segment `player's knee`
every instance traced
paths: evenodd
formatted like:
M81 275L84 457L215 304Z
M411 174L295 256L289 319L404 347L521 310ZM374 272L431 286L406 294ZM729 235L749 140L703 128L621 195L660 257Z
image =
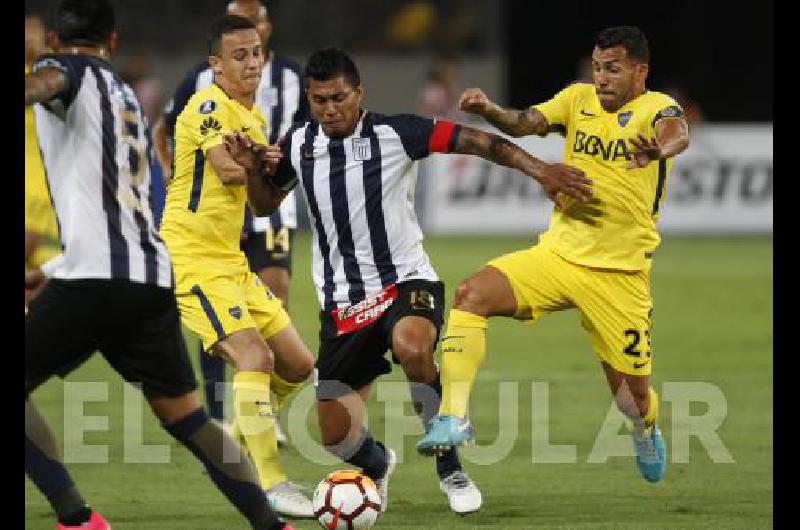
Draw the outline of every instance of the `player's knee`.
M289 369L290 373L284 379L290 383L299 383L306 380L312 373L314 368L314 359L310 354L307 356L303 356L297 359Z
M476 282L470 279L463 282L457 287L453 307L460 310L469 312L477 315L486 316L487 296L486 290Z
M255 340L239 341L235 348L226 351L228 357L230 358L234 368L237 372L244 371L249 371L267 373L271 373L274 369L274 357L272 351L262 342Z
M413 330L407 332L394 334L392 348L394 354L402 365L407 375L413 380L426 380L424 377L433 365L433 352L434 346L432 338L425 333L418 330Z
M430 344L416 343L407 343L396 349L394 352L405 368L416 368L426 366L432 362L433 353Z

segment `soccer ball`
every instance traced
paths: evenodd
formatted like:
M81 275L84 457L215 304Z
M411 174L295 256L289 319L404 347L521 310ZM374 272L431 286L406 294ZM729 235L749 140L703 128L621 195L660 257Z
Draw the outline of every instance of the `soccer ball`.
M381 509L381 500L377 487L369 477L357 471L351 470L340 470L330 474L320 482L314 493L313 500L314 514L322 527L328 530L351 530L371 528L375 524Z

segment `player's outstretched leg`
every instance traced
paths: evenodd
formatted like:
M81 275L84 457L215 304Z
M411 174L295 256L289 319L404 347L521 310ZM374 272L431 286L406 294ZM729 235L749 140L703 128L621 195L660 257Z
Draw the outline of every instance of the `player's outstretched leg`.
M271 508L264 492L259 484L253 465L237 442L230 437L216 422L211 420L201 406L196 394L193 392L179 397L150 397L149 400L155 414L160 418L165 429L177 440L190 450L206 468L209 476L217 487L228 499L248 520L254 530L270 530L291 528L282 522Z
M488 265L457 287L453 309L449 312L447 330L441 342L442 352L442 366L441 377L443 394L439 415L434 418L427 433L417 444L418 453L425 455L434 455L470 441L474 438L474 431L467 417L469 397L478 371L485 357L488 316L512 316L516 313L517 303L512 289L503 273Z
M270 394L271 381L274 364L272 352L259 332L253 327L232 333L217 343L216 348L231 362L235 372L233 379L233 393L236 428L255 466L261 485L274 509L281 514L293 517L313 517L313 507L310 499L288 480L280 464L275 431L275 413Z
M91 509L85 502L60 459L52 433L30 400L26 399L25 404L25 472L48 500L58 519L57 530L81 529L86 530L110 530L110 525L101 515Z
M279 442L278 412L289 395L298 389L313 371L314 363L314 358L292 324L287 326L267 339L267 344L274 354L275 362L275 370L271 373L270 388L273 394L273 409L275 416L275 438ZM313 504L301 486L287 479L272 485L267 491L268 497L278 511L295 517L313 517Z
M288 313L289 305L290 255L282 258L276 262L274 256L269 255L271 266L260 267L261 262L250 261L251 267L257 274L265 286L282 302L284 308ZM276 413L280 411L281 406L286 397L299 388L300 384L289 383L278 377L271 380L271 389L275 395ZM276 418L275 426L276 438L279 446L288 446L288 439L283 430L280 423L280 418ZM266 250L265 234L261 233L260 237L255 237L253 242L261 246L262 250ZM275 212L271 217L272 227L277 226L281 219L281 212ZM281 374L280 368L281 360L276 350L276 373ZM314 358L309 351L308 356L313 367ZM244 253L251 259L247 248ZM284 245L284 251L289 244L287 240ZM277 253L277 248L273 251Z
M636 457L637 466L642 477L649 482L654 483L660 481L665 474L667 457L666 452L666 445L657 423L659 407L659 396L649 384L649 376L637 376L623 373L616 370L604 362L603 366L617 405L620 411L628 417L631 421L630 429Z
M398 320L392 328L392 351L401 363L409 381L410 393L414 408L421 420L426 432L441 403L442 390L440 373L432 358L437 336L437 329L432 321L421 316L409 315ZM441 489L447 496L452 510L457 513L464 514L479 510L482 504L482 496L480 490L464 471L458 456L457 449L437 453L435 461Z
M386 511L388 504L388 490L390 478L395 469L396 459L394 451L373 438L371 434L363 425L366 410L365 399L369 394L371 385L367 385L355 392L350 389L338 389L331 392L330 382L319 381L317 406L318 418L323 444L328 451L345 462L359 468L376 483L381 497L381 511Z

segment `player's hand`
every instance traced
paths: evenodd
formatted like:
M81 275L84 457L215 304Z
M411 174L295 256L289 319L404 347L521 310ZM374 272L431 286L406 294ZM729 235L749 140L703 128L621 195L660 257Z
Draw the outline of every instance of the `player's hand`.
M647 139L642 134L638 134L638 139L629 138L630 143L634 148L631 161L627 164L626 169L642 168L646 166L653 160L658 160L661 156L661 151L656 138Z
M563 194L585 203L591 201L592 197L591 180L587 178L584 172L571 166L560 163L554 164L545 164L536 176L537 181L542 185L548 197L560 208L564 208L563 198L558 195Z
M258 168L261 160L260 151L265 147L255 143L247 135L243 135L237 131L231 134L224 135L224 141L227 152L235 162L249 172Z
M263 172L270 176L274 175L277 169L277 168L283 157L283 153L279 142L278 144L263 146L264 148L261 153L262 172Z
M480 88L469 88L463 92L459 100L459 108L466 112L483 116L495 105Z

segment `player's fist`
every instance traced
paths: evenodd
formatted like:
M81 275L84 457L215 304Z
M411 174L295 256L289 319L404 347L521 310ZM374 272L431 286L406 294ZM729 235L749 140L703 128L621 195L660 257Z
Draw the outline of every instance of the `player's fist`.
M469 88L463 92L459 100L459 108L464 111L467 112L480 115L484 115L494 104L480 88Z
M563 208L564 204L558 194L562 193L579 201L584 202L589 202L592 196L591 181L582 171L574 167L559 163L553 164L545 164L536 176L537 181L541 184L547 195L558 207Z

